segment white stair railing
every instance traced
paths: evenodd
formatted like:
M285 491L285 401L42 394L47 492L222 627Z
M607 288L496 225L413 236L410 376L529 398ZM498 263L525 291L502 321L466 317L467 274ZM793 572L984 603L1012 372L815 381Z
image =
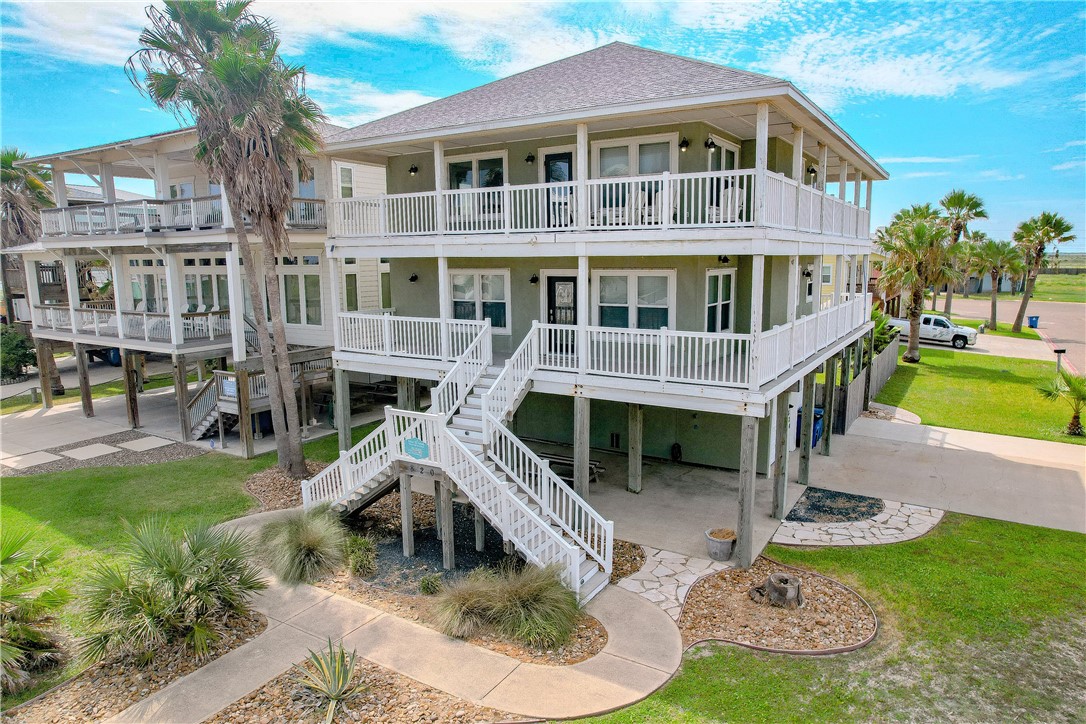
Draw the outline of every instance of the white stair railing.
M485 321L479 333L440 382L431 391L431 405L429 412L443 415L446 421L462 405L485 371L493 363L490 327L489 321Z
M357 489L387 468L392 460L389 431L391 424L387 420L348 451L342 451L339 458L311 479L302 482L303 508L307 510L321 503L335 504L343 502Z

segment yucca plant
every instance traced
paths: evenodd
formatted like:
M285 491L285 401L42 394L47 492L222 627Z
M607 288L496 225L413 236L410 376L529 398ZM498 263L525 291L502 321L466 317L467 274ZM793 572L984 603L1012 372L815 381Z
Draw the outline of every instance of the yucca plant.
M1081 415L1086 406L1086 376L1072 374L1066 370L1061 370L1057 377L1039 387L1039 391L1046 399L1055 400L1065 400L1072 408L1072 417L1066 429L1066 434L1074 436L1086 436L1081 420Z
M312 581L344 565L347 539L347 529L333 512L326 506L321 506L308 511L292 511L280 518L265 524L260 534L260 543L266 563L278 578L289 585Z
M128 538L123 546L121 563L100 563L93 571L85 589L87 621L100 629L81 642L81 653L87 661L97 661L113 651L135 654L142 663L150 662L159 646L181 642L198 656L205 656L213 642L217 640L226 614L247 614L251 595L267 587L257 568L249 560L253 553L251 542L244 534L199 525L176 535L169 530L164 520L152 517L136 526L124 523Z
M312 669L294 663L294 667L300 674L295 681L315 694L326 705L325 720L326 724L331 724L337 708L366 689L365 683L352 684L357 654L353 651L348 653L341 644L335 645L329 637L327 648L319 652L309 651L307 661Z
M28 683L32 672L60 663L63 657L55 635L51 630L55 611L70 599L70 593L62 588L43 584L42 577L58 557L53 549L43 549L32 553L29 548L33 533L29 531L18 532L7 526L0 534L0 685L3 691L10 694L21 689Z

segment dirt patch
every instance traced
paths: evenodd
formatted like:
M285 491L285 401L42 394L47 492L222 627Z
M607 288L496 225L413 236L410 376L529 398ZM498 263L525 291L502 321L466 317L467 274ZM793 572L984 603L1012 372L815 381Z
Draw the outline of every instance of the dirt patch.
M336 720L388 724L413 724L420 722L464 723L486 721L517 721L517 716L479 706L423 684L360 658L356 663L356 680L366 683L366 690L337 712ZM317 710L318 699L294 681L299 673L293 670L274 679L262 688L229 706L207 721L211 724L302 722L323 722L323 709Z
M230 617L218 642L212 645L207 657L197 659L186 649L177 646L161 650L150 665L141 667L128 657L109 660L93 666L70 681L40 697L4 713L3 722L34 724L49 724L78 721L97 721L111 717L166 686L175 680L192 672L213 660L253 639L265 630L268 621L259 613L244 617Z
M805 604L793 610L758 604L751 600L749 593L751 587L762 583L771 572L795 570L760 557L749 570L726 570L701 579L690 589L679 623L685 646L703 639L717 639L766 648L791 651L826 650L859 645L871 637L877 626L873 613L860 597L841 584L809 572L799 571Z
M614 584L640 570L645 563L646 557L644 550L640 545L623 540L615 539L613 542L612 571L609 583Z
M299 481L291 477L278 467L274 466L263 471L253 474L245 483L245 489L261 503L260 512L293 508L301 506L301 485ZM327 463L309 460L306 463L308 474L312 477L327 467Z

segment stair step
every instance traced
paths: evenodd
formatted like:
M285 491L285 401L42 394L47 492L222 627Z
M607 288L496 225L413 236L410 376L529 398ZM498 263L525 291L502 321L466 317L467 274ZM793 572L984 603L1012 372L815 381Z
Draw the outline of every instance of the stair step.
M602 569L597 567L597 572L591 576L588 580L582 583L580 589L580 600L582 604L590 600L609 584L609 575Z
M481 418L472 418L462 415L457 415L448 426L453 430L465 430L482 431L482 422Z
M579 570L579 578L582 583L589 579L594 573L601 570L595 559L586 557L586 559L580 563Z

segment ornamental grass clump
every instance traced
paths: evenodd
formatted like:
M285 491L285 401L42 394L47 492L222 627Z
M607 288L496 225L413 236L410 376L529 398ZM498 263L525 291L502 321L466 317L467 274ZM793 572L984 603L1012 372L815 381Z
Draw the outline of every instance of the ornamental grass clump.
M307 511L292 511L284 516L265 525L260 534L260 544L265 562L280 580L289 585L311 582L343 566L346 560L347 530L336 515L326 505Z
M301 674L294 680L317 696L322 705L326 705L325 724L331 724L337 708L367 689L364 683L352 684L356 660L356 651L347 652L341 643L336 646L329 637L327 648L319 652L310 651L307 660L309 668L294 663L294 668Z
M376 560L377 556L377 548L373 538L351 534L347 538L345 553L348 569L353 576L366 577L374 575L377 570Z
M84 598L88 622L98 630L81 642L81 653L86 661L97 661L113 651L135 655L141 663L149 663L161 646L182 643L199 657L206 656L212 643L218 640L230 614L247 615L251 595L267 585L250 559L253 553L251 542L245 534L199 525L174 535L162 519L151 518L136 526L123 523L129 539L122 545L120 563L98 563L85 587Z
M504 564L500 569L477 569L458 581L446 584L435 596L434 619L439 628L448 635L463 638L486 632L491 632L526 645L541 648L554 648L566 642L574 631L580 612L575 595L561 583L558 568L516 567Z

